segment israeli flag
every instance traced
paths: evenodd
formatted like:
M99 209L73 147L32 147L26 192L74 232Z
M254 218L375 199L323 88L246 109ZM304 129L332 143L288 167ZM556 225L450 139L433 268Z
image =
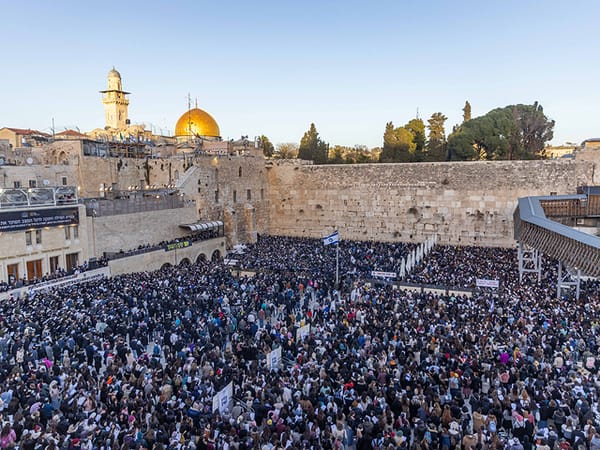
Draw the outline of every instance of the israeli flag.
M323 237L323 243L324 245L337 244L339 241L339 235L338 231L336 231L329 236Z

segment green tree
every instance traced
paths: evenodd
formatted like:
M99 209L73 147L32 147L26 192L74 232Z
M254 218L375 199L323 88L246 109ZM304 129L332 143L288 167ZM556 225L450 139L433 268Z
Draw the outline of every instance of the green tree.
M279 143L275 152L274 156L278 159L293 159L297 158L298 152L298 144L294 143Z
M463 109L463 123L465 123L471 120L471 106L468 100L467 100Z
M448 140L448 152L452 160L469 160L484 159L489 160L506 159L510 160L521 159L539 159L544 157L543 151L546 142L552 139L553 135L554 121L549 120L543 112L543 108L537 102L532 105L512 105L492 110L485 115L471 120L463 124L454 131Z
M413 143L415 144L414 157L414 161L420 161L423 159L423 155L426 143L425 125L422 119L416 118L411 120L403 127L410 131L413 135Z
M426 160L431 161L444 161L446 158L446 140L444 124L447 119L445 115L440 112L435 112L428 121L429 137L427 145Z
M328 157L328 144L321 140L317 131L314 123L311 123L309 130L305 132L301 140L298 152L298 159L312 160L315 164L323 164L327 163Z
M384 145L380 155L380 162L407 162L414 161L415 159L416 144L414 142L414 136L411 131L404 127L394 128L392 122L387 122L384 134Z
M329 155L329 160L328 162L332 164L342 164L346 162L345 157L346 151L346 147L340 145L336 145L330 150Z
M258 139L259 141L259 145L262 147L264 156L270 159L273 155L275 150L273 145L270 141L265 135L261 135Z

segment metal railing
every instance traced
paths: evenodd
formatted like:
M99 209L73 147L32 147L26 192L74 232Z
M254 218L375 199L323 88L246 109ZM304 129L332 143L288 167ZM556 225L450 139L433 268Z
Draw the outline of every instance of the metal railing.
M79 202L76 186L60 186L58 187L30 188L0 188L0 209L15 209L46 206L52 206L75 205Z
M84 203L86 207L86 215L95 217L119 215L160 210L182 208L188 205L188 201L186 201L182 195L169 195L163 196L149 193L148 195L110 199L85 199Z

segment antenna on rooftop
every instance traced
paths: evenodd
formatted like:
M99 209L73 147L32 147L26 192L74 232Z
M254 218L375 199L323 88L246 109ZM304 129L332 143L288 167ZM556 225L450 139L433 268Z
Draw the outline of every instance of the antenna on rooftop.
M189 136L193 135L192 134L192 130L191 111L191 96L189 92L188 93L187 99L188 103L188 128Z

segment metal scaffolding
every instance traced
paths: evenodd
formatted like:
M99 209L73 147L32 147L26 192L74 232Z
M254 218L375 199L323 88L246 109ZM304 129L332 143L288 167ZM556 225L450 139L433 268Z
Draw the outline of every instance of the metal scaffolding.
M579 300L580 294L581 270L577 268L570 268L566 266L563 266L563 262L559 261L558 268L557 291L557 298L561 298L562 291L565 289L570 289L575 287L576 295L574 296Z
M518 255L519 275L519 282L523 282L523 275L526 273L536 273L538 284L541 280L542 253L538 250L520 241L517 244Z

